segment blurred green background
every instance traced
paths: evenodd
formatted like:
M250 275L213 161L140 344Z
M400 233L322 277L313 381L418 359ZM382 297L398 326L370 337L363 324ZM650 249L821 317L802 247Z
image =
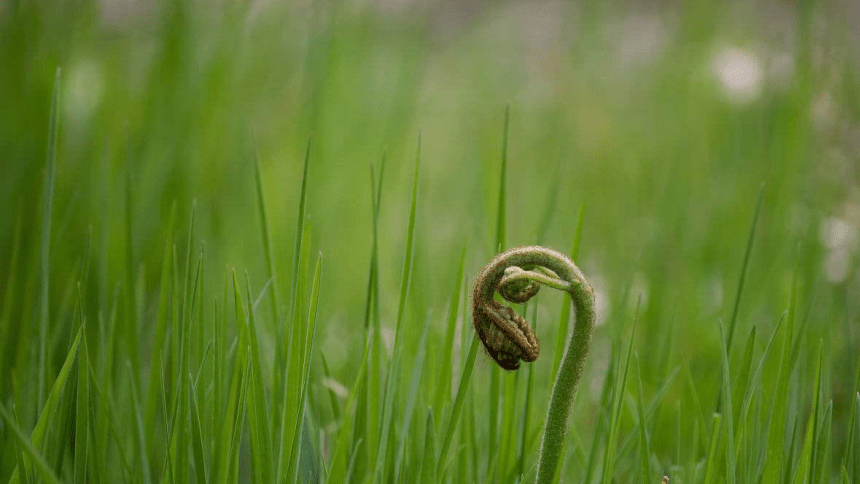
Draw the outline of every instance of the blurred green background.
M640 350L646 387L658 386L667 366L688 361L696 379L720 381L718 319L729 320L734 303L757 196L763 197L739 312L736 347L755 324L765 342L787 305L793 270L799 273L799 308L808 316L808 342L825 339L828 381L834 396L834 422L845 417L860 342L860 11L854 2L68 1L6 0L0 5L0 295L8 280L17 279L18 298L2 307L11 322L1 334L6 369L34 362L42 187L55 68L62 67L51 253L51 315L75 299L67 292L88 253L92 254L84 306L93 314L106 309L132 267L143 297L140 355L146 365L171 204L176 203L178 227L186 227L193 199L197 202L195 240L206 242L207 286L220 296L226 267L248 270L255 288L267 280L253 165L259 159L269 211L277 274L290 274L305 145L310 141L307 211L311 251L325 256L317 342L340 382L351 382L360 359L371 239L371 167L386 156L379 226L382 327L393 328L406 238L414 152L421 145L415 259L405 327L416 335L429 312L436 346L463 246L467 248L466 275L471 278L494 253L505 105L511 109L507 157L507 247L537 243L568 252L573 240L579 205L585 208L579 263L598 293L599 322L580 401L596 400L609 355L609 339L628 328L638 298L642 301L636 347ZM545 296L538 307L543 348L553 348L559 296ZM65 356L71 322L51 320L53 365L58 368ZM9 274L16 220L21 219L21 261ZM11 401L13 380L0 374L0 401ZM475 379L488 372L490 361L480 357ZM183 228L174 236L182 255L187 234ZM705 389L704 401L716 400L718 385ZM538 389L549 386L549 374L536 374ZM290 280L276 279L285 293Z

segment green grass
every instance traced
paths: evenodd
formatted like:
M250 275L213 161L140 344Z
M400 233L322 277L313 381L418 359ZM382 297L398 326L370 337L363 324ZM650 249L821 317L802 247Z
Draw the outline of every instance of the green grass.
M767 4L706 1L682 8L621 2L578 6L471 3L469 8L442 2L223 2L215 7L176 1L124 11L118 2L11 2L0 6L0 450L0 482L262 482L454 483L533 482L549 396L574 319L567 296L548 289L517 310L536 326L542 356L507 374L480 351L468 311L474 277L498 250L537 243L570 254L597 292L598 321L555 481L673 483L852 483L860 481L860 198L855 134L860 123L860 66L852 34L857 14L837 4L782 5L775 21ZM753 55L761 83L746 102L727 95L713 64L728 45Z

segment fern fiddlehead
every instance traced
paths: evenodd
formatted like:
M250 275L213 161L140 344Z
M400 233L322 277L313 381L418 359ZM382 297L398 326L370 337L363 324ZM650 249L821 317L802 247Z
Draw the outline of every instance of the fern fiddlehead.
M519 314L494 299L494 294L497 290L506 301L522 304L538 293L541 284L569 293L574 306L576 323L565 350L552 390L537 467L536 483L552 482L569 425L569 419L576 391L590 346L595 318L594 292L579 269L569 258L554 250L539 246L528 246L508 250L498 255L485 266L476 278L472 299L473 325L487 352L499 366L506 370L518 370L521 361L530 362L537 360L540 350L539 341L531 327Z

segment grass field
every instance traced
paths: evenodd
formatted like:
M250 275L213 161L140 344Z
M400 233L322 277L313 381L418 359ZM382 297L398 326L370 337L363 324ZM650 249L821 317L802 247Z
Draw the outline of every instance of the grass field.
M472 327L471 292L476 274L501 250L536 243L571 255L596 291L597 322L555 480L566 483L715 483L860 483L860 41L853 2L582 2L325 1L321 2L9 1L0 4L0 482L211 482L505 483L534 482L551 388L575 318L568 297L550 288L517 309L536 329L542 356L507 373L482 352Z

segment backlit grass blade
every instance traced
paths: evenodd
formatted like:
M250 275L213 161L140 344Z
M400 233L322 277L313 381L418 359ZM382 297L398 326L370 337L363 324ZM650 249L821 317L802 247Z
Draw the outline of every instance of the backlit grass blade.
M772 410L770 414L768 435L766 444L765 463L761 482L778 482L783 470L785 429L788 401L789 382L794 368L794 361L792 347L796 309L797 276L796 270L792 282L786 326L783 341L783 345L776 385L773 395Z
M250 350L251 364L250 396L249 407L249 425L252 448L251 454L254 465L253 472L255 482L264 483L272 483L272 466L274 462L272 458L268 411L259 345L255 314L253 306L253 298L250 288L250 283L246 272L246 287L248 310L247 320L243 317L239 324L247 324L247 332ZM237 301L237 318L242 308L237 279L233 271L233 278Z
M331 460L328 482L347 482L346 478L350 459L351 449L354 449L354 445L350 445L353 427L354 414L356 401L360 393L361 387L364 380L364 374L367 368L368 347L373 343L369 342L365 346L364 352L357 376L345 408L344 419L341 423ZM373 332L366 337L373 338Z
M427 416L427 421L425 435L424 451L422 463L422 484L435 484L438 482L436 473L435 426L432 407L428 407Z
M0 404L0 416L5 421L7 429L11 431L10 433L14 436L36 470L45 482L51 484L58 484L61 482L54 472L49 466L45 459L14 421L13 417L9 414L4 405ZM13 475L13 481L17 477Z
M240 397L237 401L233 423L232 435L229 448L229 459L227 463L227 474L224 482L235 483L239 482L239 460L244 431L244 425L246 418L248 388L251 380L250 376L251 372L250 351L244 351L246 356L241 381L242 386ZM235 367L239 368L238 363Z
M308 388L310 376L310 370L316 332L316 322L319 298L322 264L322 254L319 253L313 276L308 314L307 333L306 337L307 345L303 360L303 371L298 410L295 421L291 447L289 455L289 461L285 464L281 461L278 468L279 482L281 482L281 466L285 465L288 470L286 475L290 482L295 482L298 477L298 469L301 446L301 441L304 419L305 407L308 396ZM284 425L292 422L285 420ZM282 449L282 459L285 454Z
M58 67L55 72L54 84L52 97L46 163L42 194L42 212L40 246L40 261L39 338L38 342L39 352L37 379L37 406L41 406L44 401L44 396L47 389L48 363L47 345L49 336L48 329L50 315L49 310L49 295L51 259L50 253L53 204L55 186L56 158L58 132L59 128L59 101L61 69ZM34 443L35 447L39 448L40 444Z
M652 421L668 390L671 386L680 371L680 368L675 368L664 380L660 388L658 389L645 411L646 422ZM639 438L638 433L631 433L622 445L618 455L625 456L630 450L633 444L637 443Z
M60 371L53 384L46 401L30 437L26 442L21 442L22 446L27 453L28 457L33 458L27 447L31 445L33 449L44 449L46 434L49 425L56 416L58 405L63 393L70 372L75 359L83 330L83 325L78 330L78 331ZM22 469L17 469L13 471L12 480L17 480ZM8 423L10 428L15 424L11 419ZM25 465L32 465L25 460Z
M363 472L369 462L376 459L374 453L379 443L380 393L380 383L383 363L382 344L380 336L381 322L379 311L378 225L383 177L388 152L383 150L378 183L375 178L373 165L370 169L370 186L372 222L372 242L366 293L364 324L367 333L372 333L376 335L372 340L365 337L365 342L373 342L369 355L369 369L365 374L365 389L357 403L355 439L363 439L364 445L360 446L353 444L358 453L354 460L356 468Z
M208 481L207 476L206 463L204 455L203 433L201 428L200 417L200 413L197 395L197 389L192 375L188 375L189 383L190 415L191 437L191 448L194 461L194 474L197 484L206 484Z
M528 454L528 439L529 432L534 430L530 428L530 418L532 405L534 386L534 375L535 369L534 365L528 365L528 375L526 385L526 389L522 415L522 430L520 440L519 455L517 459L518 463L516 475L518 478L522 479L525 472L526 458ZM538 321L537 304L534 304L531 319L533 330L537 331ZM564 447L561 454L564 455ZM562 463L559 467L563 467Z
M78 368L76 396L75 425L74 466L74 483L87 483L87 470L89 454L89 432L90 428L89 411L89 356L87 342L86 330L82 329L81 355L78 361ZM84 328L82 319L82 327Z
M507 156L509 129L510 106L506 104L504 122L498 199L495 243L493 250L499 252L505 250L506 236L506 190ZM500 390L501 370L494 365L490 365L490 394L488 402L490 409L488 413L489 417L489 448L496 448L498 441L499 409L503 404Z
M172 253L173 237L176 209L175 201L171 207L169 222L167 228L167 234L162 261L162 267L156 316L156 323L151 360L153 367L164 355L169 315L169 303L171 284L170 272L172 265L171 257ZM144 415L144 427L148 429L154 428L159 401L159 391L161 387L161 373L153 370L150 374L149 384L147 391ZM149 447L148 451L151 458L153 456L154 449ZM154 441L150 441L150 446L154 446Z
M814 483L815 455L816 440L819 423L818 417L821 381L821 368L823 352L823 345L820 341L819 345L817 363L815 373L815 380L813 398L811 404L811 408L807 422L806 431L801 452L793 476L791 483L796 484L806 483L810 484Z
M612 348L610 353L611 357L606 369L599 401L599 415L593 436L587 461L585 478L584 482L592 482L592 478L597 470L597 462L599 455L600 447L598 444L605 435L605 429L610 425L609 416L613 407L614 402L612 392L614 388L614 382L618 373L616 366L620 363L614 355L618 354L618 344L613 343ZM561 465L553 484L558 484L560 480Z
M737 319L747 271L754 240L764 192L764 185L762 185L759 190L753 217L750 228L742 265L739 277L737 290L731 316L729 322L727 340L727 347L730 354L732 345Z
M136 450L140 460L141 483L148 484L152 482L150 474L149 462L146 450L147 446L146 431L143 425L143 420L140 411L140 405L138 396L133 379L129 378L129 386L131 390L133 418L134 418L134 430ZM134 371L130 361L126 361L128 374ZM82 354L86 355L86 338L84 338L84 344L82 348Z
M726 472L726 484L734 484L736 479L735 444L732 402L733 398L731 393L730 378L730 372L728 358L728 348L726 339L724 335L722 320L720 320L720 332L722 347L721 355L722 357L722 388L723 406L726 418L725 425L727 437L726 456L727 467Z
M833 413L833 400L829 401L821 418L816 439L817 444L814 453L814 457L815 467L810 470L813 472L810 482L818 483L831 481L830 474L831 465L828 459L831 441L831 429Z
M4 294L2 304L0 307L0 341L9 341L12 317L13 303L17 301L19 280L17 276L20 257L22 237L23 207L23 202L18 209L14 228L12 234L12 244L11 255L9 259L7 283L3 288ZM12 349L10 344L0 344L0 375L7 375L6 364L7 349ZM0 386L0 391L4 390L4 384Z
M309 138L306 146L298 211L294 244L292 272L293 271L291 290L290 309L292 313L290 327L285 330L281 338L281 344L283 348L290 348L290 337L292 326L296 324L298 318L299 274L299 265L302 242L304 238L303 232L305 223L306 209L307 184L311 142Z
M52 386L39 418L33 431L30 440L35 448L39 449L44 445L44 441L48 427L52 420L56 415L59 402L63 395L67 380L76 356L82 335L83 329L82 325L78 330L62 367Z
M740 424L739 420L742 416L743 405L744 397L747 391L754 348L756 340L756 326L753 326L748 337L738 374L736 375L732 390L732 408L734 413L733 417L736 427Z
M721 433L720 431L722 418L721 414L714 414L709 449L706 463L705 464L705 472L702 484L711 484L717 482L716 477L717 469L719 465L717 454L718 443L719 443Z
M638 353L636 355L637 371L637 396L636 403L638 423L638 428L640 447L640 465L643 484L654 481L654 477L650 462L651 448L648 433L643 400L641 375L642 371Z
M417 207L419 173L421 157L421 140L419 135L417 146L413 176L411 202L408 222L406 243L400 287L397 318L395 329L395 353L400 343L402 333L401 328L404 316L408 291L411 279L411 274L413 258L414 240L414 235Z
M617 437L619 431L623 398L625 393L630 360L633 352L632 348L638 322L639 308L637 304L636 316L631 334L624 366L619 378L615 378L615 387L613 391L613 397L614 401L611 416L610 425L608 430L606 450L604 457L602 477L601 483L605 484L609 484L612 480L614 476L616 455Z
M442 345L442 354L439 360L439 375L434 402L434 407L438 409L442 409L445 401L450 397L451 389L454 342L457 318L459 307L459 298L462 285L465 265L466 247L464 243L461 253L459 265L457 274L450 300L446 325L445 339Z
M255 156L255 169L258 207L261 227L261 237L266 258L267 270L267 277L272 281L271 296L271 324L273 329L277 328L278 319L278 315L280 308L280 296L279 285L275 273L275 261L272 249L272 242L271 233L268 220L268 213L263 186L263 177L260 166L259 155Z
M853 411L855 418L852 426L849 430L853 436L853 447L856 449L860 440L860 418L856 417L860 414L860 392L855 393L854 407ZM853 462L849 464L852 466L852 478L857 479L860 474L860 452L852 452L853 458Z
M447 463L447 455L450 449L463 405L465 397L468 392L469 387L479 344L479 339L475 333L472 339L467 359L464 366L462 375L460 379L452 410L446 426L443 441L436 468L437 477L441 478L444 474L445 466Z
M405 409L402 416L403 420L398 435L397 456L394 468L397 475L401 475L402 471L401 466L401 460L402 456L405 451L405 443L409 434L411 424L414 410L418 394L420 381L423 373L424 361L426 356L427 340L431 320L429 316L424 326L413 368L406 403Z

